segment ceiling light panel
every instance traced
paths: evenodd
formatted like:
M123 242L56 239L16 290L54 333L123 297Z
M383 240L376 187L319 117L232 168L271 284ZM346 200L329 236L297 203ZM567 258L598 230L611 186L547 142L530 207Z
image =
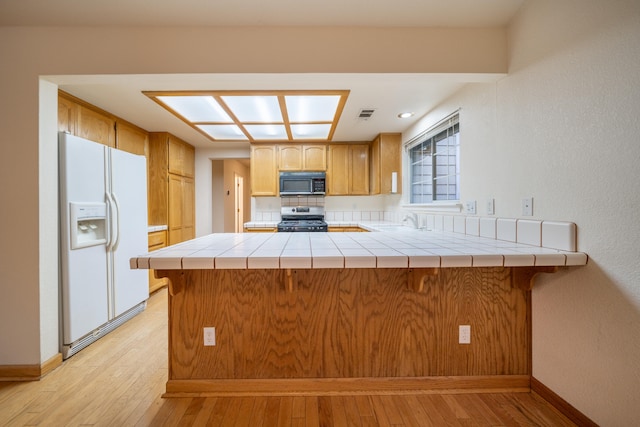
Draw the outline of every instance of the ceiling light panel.
M331 128L331 124L291 124L291 130L293 139L299 140L312 139L322 139L324 140L328 138Z
M232 123L233 121L229 116L211 96L158 96L157 99L189 122L209 122Z
M240 141L259 142L263 141L278 142L311 140L318 141L331 141L349 94L349 90L271 91L186 91L164 92L145 91L143 93L173 114L213 141Z
M233 113L240 122L278 123L282 123L283 119L278 98L277 96L222 96L221 99Z
M338 95L332 95L312 96L300 95L298 96L285 96L285 100L290 123L291 122L330 122L334 119L341 97Z
M270 124L268 125L247 125L249 124L243 126L250 135L252 139L257 141L260 140L287 140L288 138L285 126L283 125Z
M212 138L218 140L242 140L246 141L247 139L246 135L243 133L237 125L232 124L230 125L196 125L196 127L205 133Z

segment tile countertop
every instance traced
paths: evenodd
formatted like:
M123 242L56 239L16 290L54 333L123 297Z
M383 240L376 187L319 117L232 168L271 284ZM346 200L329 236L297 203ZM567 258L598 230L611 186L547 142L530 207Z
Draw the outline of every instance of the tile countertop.
M403 268L501 267L538 266L578 266L586 264L588 258L585 253L544 247L538 245L446 231L427 231L393 226L382 232L366 233L356 232L334 233L227 233L211 234L136 257L131 259L131 269L246 269ZM384 224L377 224L384 230Z

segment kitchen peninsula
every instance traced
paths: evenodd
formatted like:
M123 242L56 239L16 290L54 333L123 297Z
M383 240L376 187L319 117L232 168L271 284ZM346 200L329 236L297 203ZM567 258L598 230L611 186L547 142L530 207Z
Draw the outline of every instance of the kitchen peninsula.
M587 255L568 247L541 247L543 241L558 243L557 231L570 230L569 239L575 241L575 225L550 222L547 235L542 222L534 222L540 234L538 245L445 231L314 233L269 233L211 234L131 259L132 268L155 269L157 276L169 278L169 374L165 396L253 395L433 392L439 390L496 390L529 391L531 375L531 291L536 274L554 272L587 264ZM459 343L459 325L470 325L470 343ZM215 345L204 345L204 328L214 328ZM532 224L523 223L523 231Z

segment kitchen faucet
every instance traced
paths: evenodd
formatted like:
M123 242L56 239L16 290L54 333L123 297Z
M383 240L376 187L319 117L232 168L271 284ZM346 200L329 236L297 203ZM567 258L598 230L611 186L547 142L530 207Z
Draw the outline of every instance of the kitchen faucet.
M419 228L418 223L417 215L414 213L408 213L410 214L406 214L403 219L402 222L403 223L407 222L407 220L411 220L413 223L414 228Z

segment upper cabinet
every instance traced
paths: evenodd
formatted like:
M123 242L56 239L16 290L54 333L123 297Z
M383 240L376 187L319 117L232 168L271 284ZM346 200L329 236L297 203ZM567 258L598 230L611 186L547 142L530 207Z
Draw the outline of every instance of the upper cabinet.
M251 168L252 196L278 196L278 171L327 171L327 195L333 196L346 195L363 195L392 194L392 173L396 173L397 193L401 192L402 173L401 146L401 133L380 133L372 143L286 144L251 144Z
M114 117L103 114L100 112L79 104L77 113L76 130L76 134L80 137L106 145L110 147L116 147L116 142L115 125L116 121Z
M76 135L76 127L78 104L74 102L70 99L64 96L63 92L59 92L58 101L58 132L66 132L72 135Z
M302 150L300 145L278 145L277 148L277 164L279 170L301 170L303 162L302 159Z
M392 172L397 173L397 192L401 193L402 172L401 151L401 133L382 133L372 142L371 149L371 165L370 176L371 194L391 194L392 186Z
M328 195L369 195L369 144L330 144L328 151L327 190Z
M302 145L302 159L303 163L302 168L303 170L316 171L326 171L327 167L327 149L326 145Z
M148 132L132 124L69 94L59 90L58 103L58 130L115 148L135 154L147 156L148 152Z
M325 144L251 144L251 174L252 196L278 196L278 175L280 171L326 171L327 177L327 195L368 195L370 183L370 143L347 143Z
M326 159L326 145L322 144L316 144L288 145L278 145L278 170L289 171L301 170L308 171L326 171L327 166Z
M250 164L251 178L251 192L252 196L276 196L278 193L278 186L277 179L278 175L277 156L277 146L273 145L257 145L251 144Z
M195 171L195 151L194 147L181 140L169 134L166 133L168 145L168 172L177 175L189 177L194 177Z
M125 121L120 120L116 120L116 148L131 153L148 157L149 141L148 132Z

